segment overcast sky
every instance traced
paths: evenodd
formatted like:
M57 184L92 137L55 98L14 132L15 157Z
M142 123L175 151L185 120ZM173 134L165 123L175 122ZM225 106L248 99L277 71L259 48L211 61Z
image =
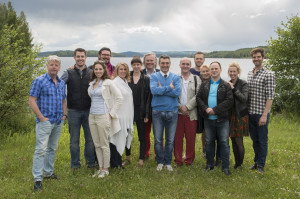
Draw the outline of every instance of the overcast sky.
M73 50L78 47L82 47L88 50L98 50L104 46L110 47L113 52L134 51L146 52L151 51L169 51L200 50L206 52L218 50L235 50L241 48L265 45L271 36L276 37L275 28L281 25L281 21L287 22L287 18L297 14L300 9L300 0L104 0L12 0L13 6L16 12L24 11L34 38L34 42L43 44L42 51L63 50ZM2 4L8 0L1 0Z

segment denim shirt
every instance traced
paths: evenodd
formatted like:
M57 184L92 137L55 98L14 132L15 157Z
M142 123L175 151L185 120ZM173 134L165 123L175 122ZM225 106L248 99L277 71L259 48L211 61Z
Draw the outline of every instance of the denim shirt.
M30 91L29 95L37 98L37 105L44 117L49 118L51 124L55 123L60 124L62 120L61 119L63 116L63 106L62 102L66 97L65 86L65 82L62 80L57 76L57 86L53 81L53 80L49 75L47 72L46 74L42 75L37 78L32 82ZM36 123L40 122L39 118L36 115Z

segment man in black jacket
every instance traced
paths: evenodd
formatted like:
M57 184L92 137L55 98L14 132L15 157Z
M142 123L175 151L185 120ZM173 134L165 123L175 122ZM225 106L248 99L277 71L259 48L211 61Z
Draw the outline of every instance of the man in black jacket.
M232 107L233 103L233 97L231 88L229 84L220 78L221 70L222 72L221 66L219 62L212 62L210 65L211 76L211 80L203 82L197 94L197 104L204 118L204 122L206 146L206 153L207 161L205 170L208 171L214 169L215 143L216 138L218 138L218 143L220 146L220 154L222 162L222 170L226 175L230 175L229 168L229 157L230 153L229 140L229 111Z
M77 169L81 167L80 158L80 148L79 144L80 138L80 130L81 126L83 127L85 140L85 147L84 154L88 167L93 168L95 167L95 151L93 142L89 126L88 120L91 102L91 100L88 95L87 90L89 85L90 77L92 70L88 68L85 64L86 58L87 58L85 50L81 48L77 48L74 52L74 58L76 63L73 69L70 68L65 71L60 79L64 80L67 86L67 98L68 118L70 138L71 165L71 169Z

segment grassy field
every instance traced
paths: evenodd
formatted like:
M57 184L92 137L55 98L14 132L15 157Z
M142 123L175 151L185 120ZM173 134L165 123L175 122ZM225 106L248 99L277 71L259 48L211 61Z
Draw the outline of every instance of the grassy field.
M137 169L139 143L136 131L132 146L132 163L123 170L111 170L109 177L102 179L95 179L91 177L93 172L84 165L74 174L70 168L69 136L66 125L64 126L55 161L55 173L61 178L57 180L48 180L43 182L43 191L33 192L33 178L31 172L35 141L35 131L24 135L16 134L0 141L0 198L223 198L300 198L300 122L277 116L272 118L269 128L269 150L264 175L258 174L248 169L253 163L253 151L250 136L244 139L246 152L243 168L233 169L234 162L232 148L230 158L230 168L232 175L228 177L224 175L218 167L208 173L204 172L205 160L202 156L200 150L201 146L200 135L197 135L196 148L196 159L192 166L183 166L170 173L165 170L161 172L155 172L156 165L153 153L153 137L152 139L151 154L149 159L145 161L144 168ZM84 140L81 135L81 161L84 162L83 151Z

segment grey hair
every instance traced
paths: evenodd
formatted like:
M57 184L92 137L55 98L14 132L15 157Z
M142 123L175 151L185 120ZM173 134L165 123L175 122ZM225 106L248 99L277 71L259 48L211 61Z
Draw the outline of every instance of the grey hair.
M52 61L59 62L59 65L61 65L61 58L56 55L52 55L48 56L47 60L47 64L51 63L49 62Z
M143 58L143 62L145 63L145 57L149 56L150 55L154 55L155 59L155 62L157 62L157 58L155 53L153 52L148 52L150 53L146 53Z

